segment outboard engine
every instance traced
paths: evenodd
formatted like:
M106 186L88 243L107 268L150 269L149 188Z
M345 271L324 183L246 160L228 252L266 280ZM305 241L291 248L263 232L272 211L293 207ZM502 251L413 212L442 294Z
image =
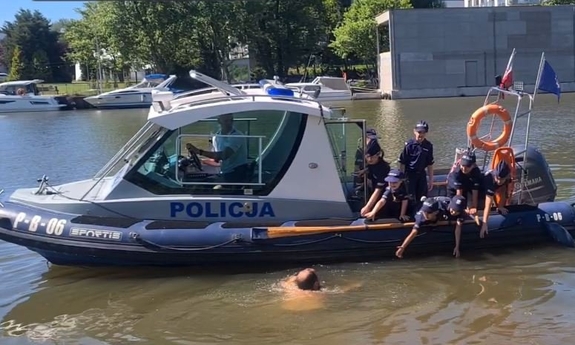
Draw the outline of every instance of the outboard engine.
M535 205L546 202L551 202L555 200L557 193L557 186L547 162L543 155L536 149L532 147L527 147L527 150L523 153L520 152L516 153L516 175L515 180L514 195L511 204L526 204Z

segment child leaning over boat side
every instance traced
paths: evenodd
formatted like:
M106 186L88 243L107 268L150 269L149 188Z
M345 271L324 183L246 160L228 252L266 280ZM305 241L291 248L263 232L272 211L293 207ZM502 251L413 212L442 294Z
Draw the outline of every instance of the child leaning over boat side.
M407 188L404 182L405 176L399 169L392 169L389 173L385 180L388 184L381 198L370 212L366 216L367 219L374 220L378 217L385 218L398 218L402 221L409 221L409 207L413 197L408 193Z
M390 164L383 159L383 152L379 144L377 139L371 139L366 149L365 158L367 166L367 178L370 180L373 190L372 194L366 204L361 210L361 216L365 217L372 209L379 200L380 199L387 184L385 180L390 170Z
M415 223L410 234L405 239L402 244L398 246L395 254L398 258L402 258L405 251L408 246L418 234L422 226L436 223L440 220L456 220L456 225L454 233L455 237L455 247L453 253L454 257L459 257L460 253L459 249L461 233L461 228L464 221L465 212L467 205L466 198L457 195L451 198L439 196L441 197L426 198L421 208L415 215Z
M511 170L509 166L505 161L501 161L494 170L487 171L484 176L485 202L482 223L480 233L480 238L484 238L488 233L488 225L487 225L491 210L491 207L495 200L495 194L497 193L500 197L499 204L496 204L498 213L505 215L509 212L505 206L507 204L508 188L513 188L511 185Z

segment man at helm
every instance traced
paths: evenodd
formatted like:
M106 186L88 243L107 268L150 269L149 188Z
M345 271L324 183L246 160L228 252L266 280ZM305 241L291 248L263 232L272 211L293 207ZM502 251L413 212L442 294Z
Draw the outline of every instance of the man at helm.
M225 182L245 182L248 172L248 166L247 157L248 159L246 138L243 133L237 130L233 124L234 119L232 114L224 114L217 117L220 128L214 137L214 151L205 151L196 147L190 143L186 143L186 148L192 152L211 159L220 164L221 174Z

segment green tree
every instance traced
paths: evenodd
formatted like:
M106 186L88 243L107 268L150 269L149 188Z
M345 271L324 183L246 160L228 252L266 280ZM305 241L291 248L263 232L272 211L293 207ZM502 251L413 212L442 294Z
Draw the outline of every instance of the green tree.
M571 5L575 4L575 0L544 0L542 3L542 5L550 6L555 5Z
M412 8L411 4L409 0L401 0L397 1L387 0L356 0L352 4L348 11L344 15L343 23L334 30L335 39L330 45L336 52L339 56L346 57L352 55L362 60L366 63L374 64L376 60L376 26L375 17L379 14L389 9L396 8Z
M12 55L9 72L8 79L12 81L18 80L22 80L26 68L25 59L19 46L16 46L12 51Z
M34 78L33 72L34 70L31 65L34 53L40 50L46 52L51 72L49 74L50 78L46 81L51 81L53 73L63 64L62 50L58 42L58 33L51 30L51 25L49 20L38 11L21 10L15 16L15 20L11 22L6 22L0 31L6 34L5 43L6 52L3 63L10 67L13 52L17 46L20 49L26 66L23 72L22 78Z
M39 50L34 53L32 60L32 64L34 72L34 77L40 79L45 80L49 80L52 78L51 73L51 69L49 63L48 57L45 51Z

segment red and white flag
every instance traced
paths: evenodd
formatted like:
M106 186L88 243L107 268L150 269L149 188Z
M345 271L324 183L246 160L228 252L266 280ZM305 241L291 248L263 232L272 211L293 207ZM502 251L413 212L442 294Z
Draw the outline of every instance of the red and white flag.
M513 62L516 52L514 48L510 57L505 71L501 81L500 88L505 89L509 89L513 84Z

